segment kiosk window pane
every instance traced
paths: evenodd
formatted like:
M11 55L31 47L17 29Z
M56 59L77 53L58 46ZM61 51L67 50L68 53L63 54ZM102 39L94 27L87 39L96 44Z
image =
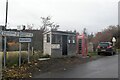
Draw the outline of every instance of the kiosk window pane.
M54 33L52 36L52 43L55 43L56 41L56 35Z
M72 36L69 36L68 43L72 43Z
M52 43L60 43L61 41L61 36L59 35L53 34L52 37Z
M57 43L61 43L61 35L57 35L56 43L57 41Z
M50 34L47 34L47 42L50 42Z
M69 36L68 43L75 43L75 36Z

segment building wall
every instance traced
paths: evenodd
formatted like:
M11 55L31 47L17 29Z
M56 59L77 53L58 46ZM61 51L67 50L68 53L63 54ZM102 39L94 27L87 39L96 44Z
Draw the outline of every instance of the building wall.
M60 49L52 49L51 53L52 53L51 57L56 58L62 57L62 50Z
M68 56L75 56L76 54L76 43L72 44L68 44Z
M43 31L39 30L24 30L24 32L33 33L32 42L31 43L31 47L34 47L34 50L38 51L40 51L38 50L43 51Z
M60 46L60 48L52 49L51 51L51 55L52 53L51 57L56 57L54 58L58 57L69 56L75 56L76 54L76 43L68 43L68 38L67 39L67 55L62 55L62 42L59 44ZM62 41L62 37L61 36L61 41ZM67 36L68 37L69 37L69 35ZM72 36L74 36L73 34ZM70 36L71 36L72 35L70 35ZM52 43L52 45L53 45L53 44Z

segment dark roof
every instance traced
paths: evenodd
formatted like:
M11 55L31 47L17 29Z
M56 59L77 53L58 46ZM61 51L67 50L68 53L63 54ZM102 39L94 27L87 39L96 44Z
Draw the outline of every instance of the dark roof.
M50 32L54 33L63 34L75 34L76 36L76 33L75 32L65 31L48 31L43 33L46 34Z
M111 42L99 42L102 43L106 43L113 44Z

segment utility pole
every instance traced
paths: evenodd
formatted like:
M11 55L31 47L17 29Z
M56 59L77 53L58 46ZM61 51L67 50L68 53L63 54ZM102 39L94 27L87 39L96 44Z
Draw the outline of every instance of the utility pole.
M4 30L5 30L7 26L7 22L8 10L8 0L6 0L6 15L5 22L5 26Z
M6 36L4 34L4 68L6 68ZM5 31L7 26L7 22L8 10L8 0L6 0L6 13L5 24L4 31Z

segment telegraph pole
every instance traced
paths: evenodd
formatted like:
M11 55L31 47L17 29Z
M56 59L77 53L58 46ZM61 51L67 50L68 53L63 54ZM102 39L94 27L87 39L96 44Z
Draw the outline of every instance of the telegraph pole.
M6 68L6 36L4 34L4 68ZM6 0L6 13L5 24L4 31L5 31L7 26L7 22L8 10L8 0Z
M5 30L7 26L7 22L8 10L8 0L6 0L6 15L5 22L5 26L4 30Z

